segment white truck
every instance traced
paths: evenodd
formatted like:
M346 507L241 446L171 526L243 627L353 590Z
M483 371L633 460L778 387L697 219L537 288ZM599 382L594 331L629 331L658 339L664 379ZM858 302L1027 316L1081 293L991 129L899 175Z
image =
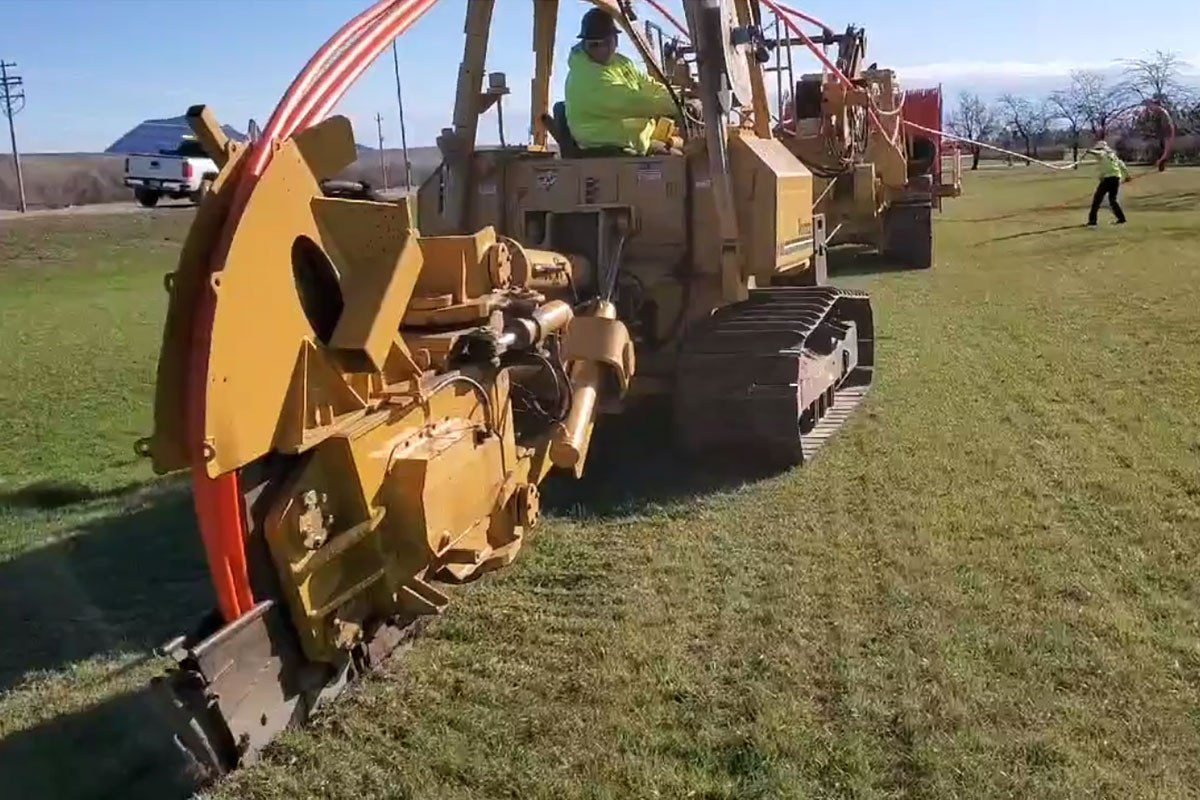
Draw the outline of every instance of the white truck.
M218 174L218 168L214 161L207 156L199 143L193 137L184 137L175 150L163 150L154 155L144 154L131 155L125 159L124 172L124 185L133 189L135 197L143 207L154 207L163 196L173 199L188 198L198 204Z

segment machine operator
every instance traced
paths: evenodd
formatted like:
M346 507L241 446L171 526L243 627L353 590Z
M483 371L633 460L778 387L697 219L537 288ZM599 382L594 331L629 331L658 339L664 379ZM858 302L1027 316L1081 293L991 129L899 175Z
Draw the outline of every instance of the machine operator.
M652 139L656 117L678 115L677 107L666 87L637 68L631 60L617 52L618 25L604 9L593 8L583 16L579 35L580 43L573 47L569 55L565 94L566 117L571 133L581 149L640 155L666 150L664 143Z

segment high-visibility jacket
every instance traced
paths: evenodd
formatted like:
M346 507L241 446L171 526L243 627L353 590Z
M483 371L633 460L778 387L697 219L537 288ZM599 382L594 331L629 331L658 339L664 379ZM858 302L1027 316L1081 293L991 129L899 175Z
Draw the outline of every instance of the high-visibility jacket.
M676 107L666 87L637 68L629 58L615 53L609 64L600 64L592 60L583 50L581 45L577 45L570 51L565 89L566 118L572 135L581 148L622 147L641 155L648 152L654 127L654 117L675 115Z
M1099 175L1101 179L1113 177L1128 178L1130 173L1124 163L1111 148L1093 148L1088 150L1086 154L1095 155L1099 162Z

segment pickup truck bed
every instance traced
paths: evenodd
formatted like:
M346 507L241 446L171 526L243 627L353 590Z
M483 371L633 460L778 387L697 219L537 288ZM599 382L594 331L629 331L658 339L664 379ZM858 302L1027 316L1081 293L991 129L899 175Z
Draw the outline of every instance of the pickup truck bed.
M126 157L124 184L133 189L136 198L142 206L153 207L163 196L175 199L189 198L194 202L199 202L218 172L215 162L208 158L198 143L186 139L176 150L150 154L137 154Z

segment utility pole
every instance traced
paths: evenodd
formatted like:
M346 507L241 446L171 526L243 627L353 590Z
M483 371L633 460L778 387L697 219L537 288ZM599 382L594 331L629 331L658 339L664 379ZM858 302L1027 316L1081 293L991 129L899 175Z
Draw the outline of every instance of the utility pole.
M393 39L392 46L397 98L399 110L402 155L405 163L405 185L406 193L412 191L412 174L407 145L404 117L404 111L401 88L398 55L396 41Z
M8 118L13 161L16 175L19 197L19 209L21 213L26 213L27 209L22 170L15 132L14 115L22 110L25 105L25 93L23 87L23 79L19 76L9 74L9 68L15 68L17 64L10 62L5 62L0 58L0 92L2 92L3 112Z
M380 165L384 192L388 189L388 178L386 160L386 155L384 149L384 139L382 131L382 115L378 111L375 117L377 124L378 142Z

